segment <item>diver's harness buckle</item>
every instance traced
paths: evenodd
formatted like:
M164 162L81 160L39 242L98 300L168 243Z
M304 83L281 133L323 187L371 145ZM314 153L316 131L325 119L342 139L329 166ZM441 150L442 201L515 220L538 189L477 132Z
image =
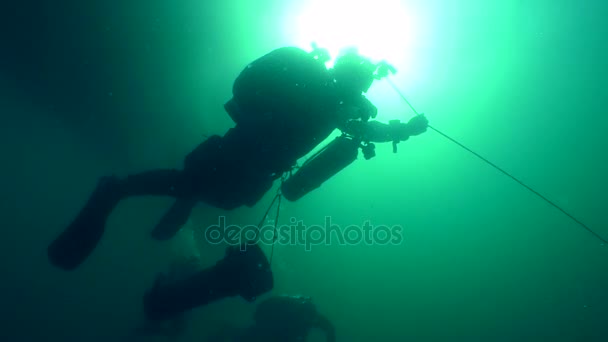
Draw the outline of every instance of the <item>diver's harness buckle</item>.
M394 137L392 142L393 152L393 153L397 153L397 144L401 141L396 137ZM390 120L389 122L389 126L395 126L395 131L400 123L400 120L396 119L394 120Z

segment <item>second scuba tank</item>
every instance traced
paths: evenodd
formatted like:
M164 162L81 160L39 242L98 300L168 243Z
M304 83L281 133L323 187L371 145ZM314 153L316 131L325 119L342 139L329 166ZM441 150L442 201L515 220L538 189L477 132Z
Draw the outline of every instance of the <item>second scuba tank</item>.
M344 136L338 137L317 154L305 162L303 166L299 169L283 183L281 189L284 196L287 200L296 201L311 191L317 188L324 182L353 162L357 158L359 142Z

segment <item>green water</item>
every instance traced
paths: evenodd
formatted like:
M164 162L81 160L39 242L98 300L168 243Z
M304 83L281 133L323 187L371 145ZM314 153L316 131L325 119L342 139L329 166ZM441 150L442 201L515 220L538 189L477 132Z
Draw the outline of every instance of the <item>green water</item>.
M197 254L210 266L221 257L224 247L201 243L201 231L225 214L233 224L256 224L273 197L271 192L255 207L224 212L200 205L184 232L166 244L150 240L148 233L171 202L163 198L131 199L123 203L109 221L105 238L90 259L75 273L53 270L46 260L46 246L82 206L100 175L122 175L158 167L180 167L183 157L207 135L224 133L233 124L221 105L230 97L233 78L252 60L279 46L301 44L309 37L291 20L306 8L307 1L223 1L211 6L202 1L62 1L25 1L1 10L2 44L0 51L0 110L2 217L0 304L2 341L148 341L162 338L130 336L141 320L141 295L173 258ZM275 293L300 293L312 296L319 309L335 323L339 341L605 341L608 335L608 247L528 191L431 130L400 145L396 155L389 145L378 145L376 159L358 161L300 201L282 203L281 221L294 217L310 225L323 223L327 215L340 226L371 224L403 227L401 244L317 245L308 251L302 246L276 245L274 255ZM400 1L410 32L392 31L384 45L399 58L390 60L400 71L393 79L417 109L426 114L432 124L488 158L567 209L607 238L606 195L608 190L607 113L608 86L607 5L602 1L435 1ZM182 341L203 341L221 327L248 325L254 305L234 298L194 311ZM385 81L373 86L368 96L379 108L378 120L407 119L412 114ZM384 16L376 2L368 4L370 19ZM322 341L321 335L311 334L309 341Z

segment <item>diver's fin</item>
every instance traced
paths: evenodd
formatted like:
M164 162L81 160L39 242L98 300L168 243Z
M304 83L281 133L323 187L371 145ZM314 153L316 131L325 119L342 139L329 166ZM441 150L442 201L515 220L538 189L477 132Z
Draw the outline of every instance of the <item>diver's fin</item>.
M48 247L47 252L49 260L54 266L67 270L72 270L78 267L92 252L100 240L103 234L107 218L121 198L120 188L118 187L119 181L113 177L107 177L101 179L93 193L84 207L72 222Z
M172 238L182 227L187 221L192 211L198 202L193 199L187 199L181 198L176 200L170 208L164 215L151 233L152 237L157 240L167 240Z

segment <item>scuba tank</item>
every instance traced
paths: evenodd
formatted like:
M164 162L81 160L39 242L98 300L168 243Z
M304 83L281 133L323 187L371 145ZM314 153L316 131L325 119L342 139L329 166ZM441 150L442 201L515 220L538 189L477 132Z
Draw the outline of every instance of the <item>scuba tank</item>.
M255 60L242 70L234 81L232 90L233 96L228 102L224 104L224 108L236 124L255 123L262 122L274 117L289 119L296 109L302 113L310 113L319 111L317 101L310 101L327 93L327 89L332 79L330 73L324 64L328 57L323 55L322 49L317 49L311 53L296 47L283 47L274 50Z
M292 175L287 180L282 183L281 189L282 193L287 200L296 201L311 191L317 188L324 182L353 162L357 157L360 145L359 141L353 139L345 136L339 136L319 152L310 158Z

